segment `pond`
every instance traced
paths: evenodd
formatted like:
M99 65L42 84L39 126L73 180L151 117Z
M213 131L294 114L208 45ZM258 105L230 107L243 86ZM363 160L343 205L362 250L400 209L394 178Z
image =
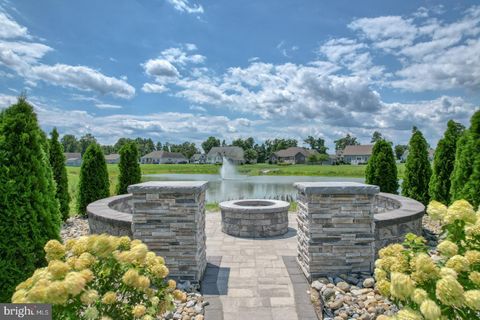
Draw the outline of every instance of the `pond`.
M235 179L222 179L220 175L212 174L151 174L149 175L143 175L143 180L148 181L156 180L165 181L209 181L209 184L206 195L206 199L207 203L220 202L230 200L251 198L274 199L289 201L295 200L297 191L292 184L296 182L337 181L356 182L364 183L364 178L338 177L304 176L236 176Z

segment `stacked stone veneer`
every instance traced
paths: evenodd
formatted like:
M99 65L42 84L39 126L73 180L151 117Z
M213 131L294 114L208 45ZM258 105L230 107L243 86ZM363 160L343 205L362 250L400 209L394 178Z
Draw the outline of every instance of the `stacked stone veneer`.
M170 272L170 276L174 278L195 281L201 280L206 267L205 205L205 191L208 183L203 181L187 182L175 181L169 182L153 181L129 186L128 190L132 195L133 208L132 227L133 237L141 240L148 245L149 249L164 257Z
M310 280L323 276L354 272L372 272L374 263L375 251L374 215L376 210L376 196L380 189L376 186L350 182L306 182L294 184L299 191L297 215L298 226L297 237L298 241L297 254L297 260L305 275Z

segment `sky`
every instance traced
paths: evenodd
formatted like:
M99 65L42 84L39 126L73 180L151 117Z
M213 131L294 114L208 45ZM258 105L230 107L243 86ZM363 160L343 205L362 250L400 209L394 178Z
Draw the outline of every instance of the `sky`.
M369 143L373 132L378 131L396 144L408 144L412 126L417 126L434 147L445 131L447 121L452 119L468 125L470 117L480 104L480 6L477 1L366 1L266 0L258 1L136 0L69 1L53 0L0 0L0 109L15 102L20 93L25 92L37 114L42 128L49 131L56 126L60 133L80 136L91 132L101 144L113 144L120 137L149 137L156 141L176 143L192 141L198 144L212 135L226 141L253 136L257 142L275 138L297 138L300 142L307 136L323 137L332 152L334 148L333 141L349 133L355 135L361 143Z

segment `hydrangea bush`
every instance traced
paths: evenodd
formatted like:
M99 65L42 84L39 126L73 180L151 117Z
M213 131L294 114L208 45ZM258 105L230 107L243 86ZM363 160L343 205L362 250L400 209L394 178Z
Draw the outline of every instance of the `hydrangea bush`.
M480 319L480 225L479 212L475 213L474 208L465 200L456 201L448 208L439 202L433 201L428 205L427 212L432 219L439 220L442 224L441 242L437 246L438 255L429 256L424 238L408 234L403 244L393 244L379 250L379 258L376 262L375 276L378 290L381 294L390 299L401 308L397 315L390 317L383 317L383 319L425 319L429 320L444 319Z
M12 298L12 303L48 303L53 304L54 319L142 319L146 320L153 319L174 307L173 300L186 301L186 294L176 289L176 281L165 279L169 272L163 258L148 250L147 246L138 240L131 240L127 237L117 237L106 235L90 235L66 241L65 246L56 240L49 241L45 246L46 258L48 262L48 267L37 269L31 277L17 286Z

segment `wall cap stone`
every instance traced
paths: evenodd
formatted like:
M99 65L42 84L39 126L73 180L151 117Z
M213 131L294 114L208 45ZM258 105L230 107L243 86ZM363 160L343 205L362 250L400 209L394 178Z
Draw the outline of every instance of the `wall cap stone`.
M301 192L308 194L327 194L331 195L340 194L372 194L370 195L378 194L380 190L378 186L365 184L361 183L351 182L297 182L299 183L294 183L294 187Z
M113 225L130 225L132 222L132 214L118 211L111 208L110 205L116 202L121 201L126 201L133 196L130 194L125 194L106 198L98 200L88 205L86 210L90 219L94 219L111 223Z
M208 185L208 181L150 181L128 186L128 193L193 193L199 193L206 190Z
M379 196L389 198L394 200L400 203L400 207L397 209L389 210L385 212L375 214L374 217L376 228L379 228L391 225L403 223L418 219L422 219L421 218L425 212L425 206L421 203L415 200L410 198L388 193L379 193Z

